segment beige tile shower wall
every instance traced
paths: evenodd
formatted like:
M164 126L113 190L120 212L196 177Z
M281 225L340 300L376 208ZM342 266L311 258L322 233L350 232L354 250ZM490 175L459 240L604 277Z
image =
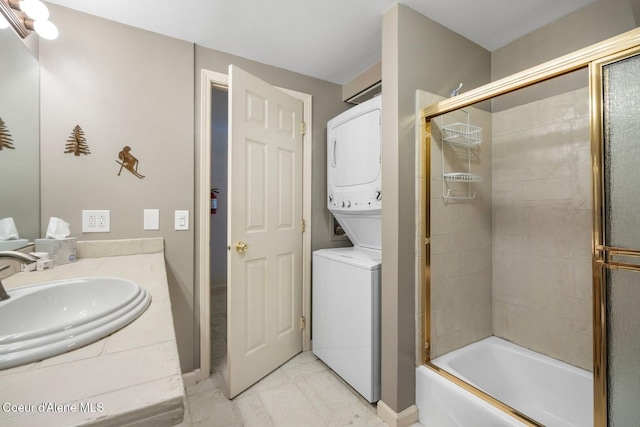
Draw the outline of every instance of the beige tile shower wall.
M590 181L589 115L588 89L584 88L493 114L493 330L495 335L563 361L587 369L592 367L591 249L592 199Z
M472 173L481 175L482 182L470 184L472 194L477 191L475 200L457 200L446 198L448 186L443 187L442 173L467 172L467 158L464 151L454 150L448 144L444 145L444 172L441 155L443 148L441 132L441 126L457 122L467 123L467 114L457 111L435 119L432 124L431 165L431 224L431 358L435 357L492 335L492 259L491 216L492 172L491 168L492 134L492 124L491 113L471 107L466 109L469 113L469 124L482 127L482 143L470 151L470 168Z

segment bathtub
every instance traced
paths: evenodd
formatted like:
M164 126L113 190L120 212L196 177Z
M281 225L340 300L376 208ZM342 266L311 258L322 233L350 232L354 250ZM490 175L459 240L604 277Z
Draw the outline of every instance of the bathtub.
M433 364L453 374L548 427L593 426L593 377L591 373L495 337L490 337L432 360ZM417 390L416 398L421 424L426 427L468 427L522 426L523 424L426 367L417 368L416 386Z

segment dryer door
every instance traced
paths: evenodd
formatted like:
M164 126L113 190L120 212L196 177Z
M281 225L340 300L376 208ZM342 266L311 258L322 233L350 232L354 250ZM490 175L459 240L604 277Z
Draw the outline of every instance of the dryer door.
M329 178L329 184L338 187L346 187L372 183L380 176L381 166L381 142L380 127L381 113L380 109L366 111L366 112L347 121L338 124L331 131L328 150Z

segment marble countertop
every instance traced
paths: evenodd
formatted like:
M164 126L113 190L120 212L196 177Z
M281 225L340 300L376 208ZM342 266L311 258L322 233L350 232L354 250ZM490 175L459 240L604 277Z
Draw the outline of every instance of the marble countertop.
M181 421L184 410L184 387L181 374L174 328L164 259L162 239L134 239L123 241L110 241L103 244L78 242L78 261L48 270L16 274L2 281L7 290L29 284L78 277L103 276L117 276L135 281L151 293L152 302L145 312L133 322L111 335L84 347L42 361L0 371L0 425L22 426L123 425L146 425L153 426L172 425Z

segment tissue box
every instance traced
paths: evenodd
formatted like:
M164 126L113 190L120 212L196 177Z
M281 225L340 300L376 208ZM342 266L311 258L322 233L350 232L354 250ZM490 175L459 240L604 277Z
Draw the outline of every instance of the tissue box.
M76 237L70 237L63 239L35 239L35 248L37 252L47 252L55 265L67 264L76 260Z

